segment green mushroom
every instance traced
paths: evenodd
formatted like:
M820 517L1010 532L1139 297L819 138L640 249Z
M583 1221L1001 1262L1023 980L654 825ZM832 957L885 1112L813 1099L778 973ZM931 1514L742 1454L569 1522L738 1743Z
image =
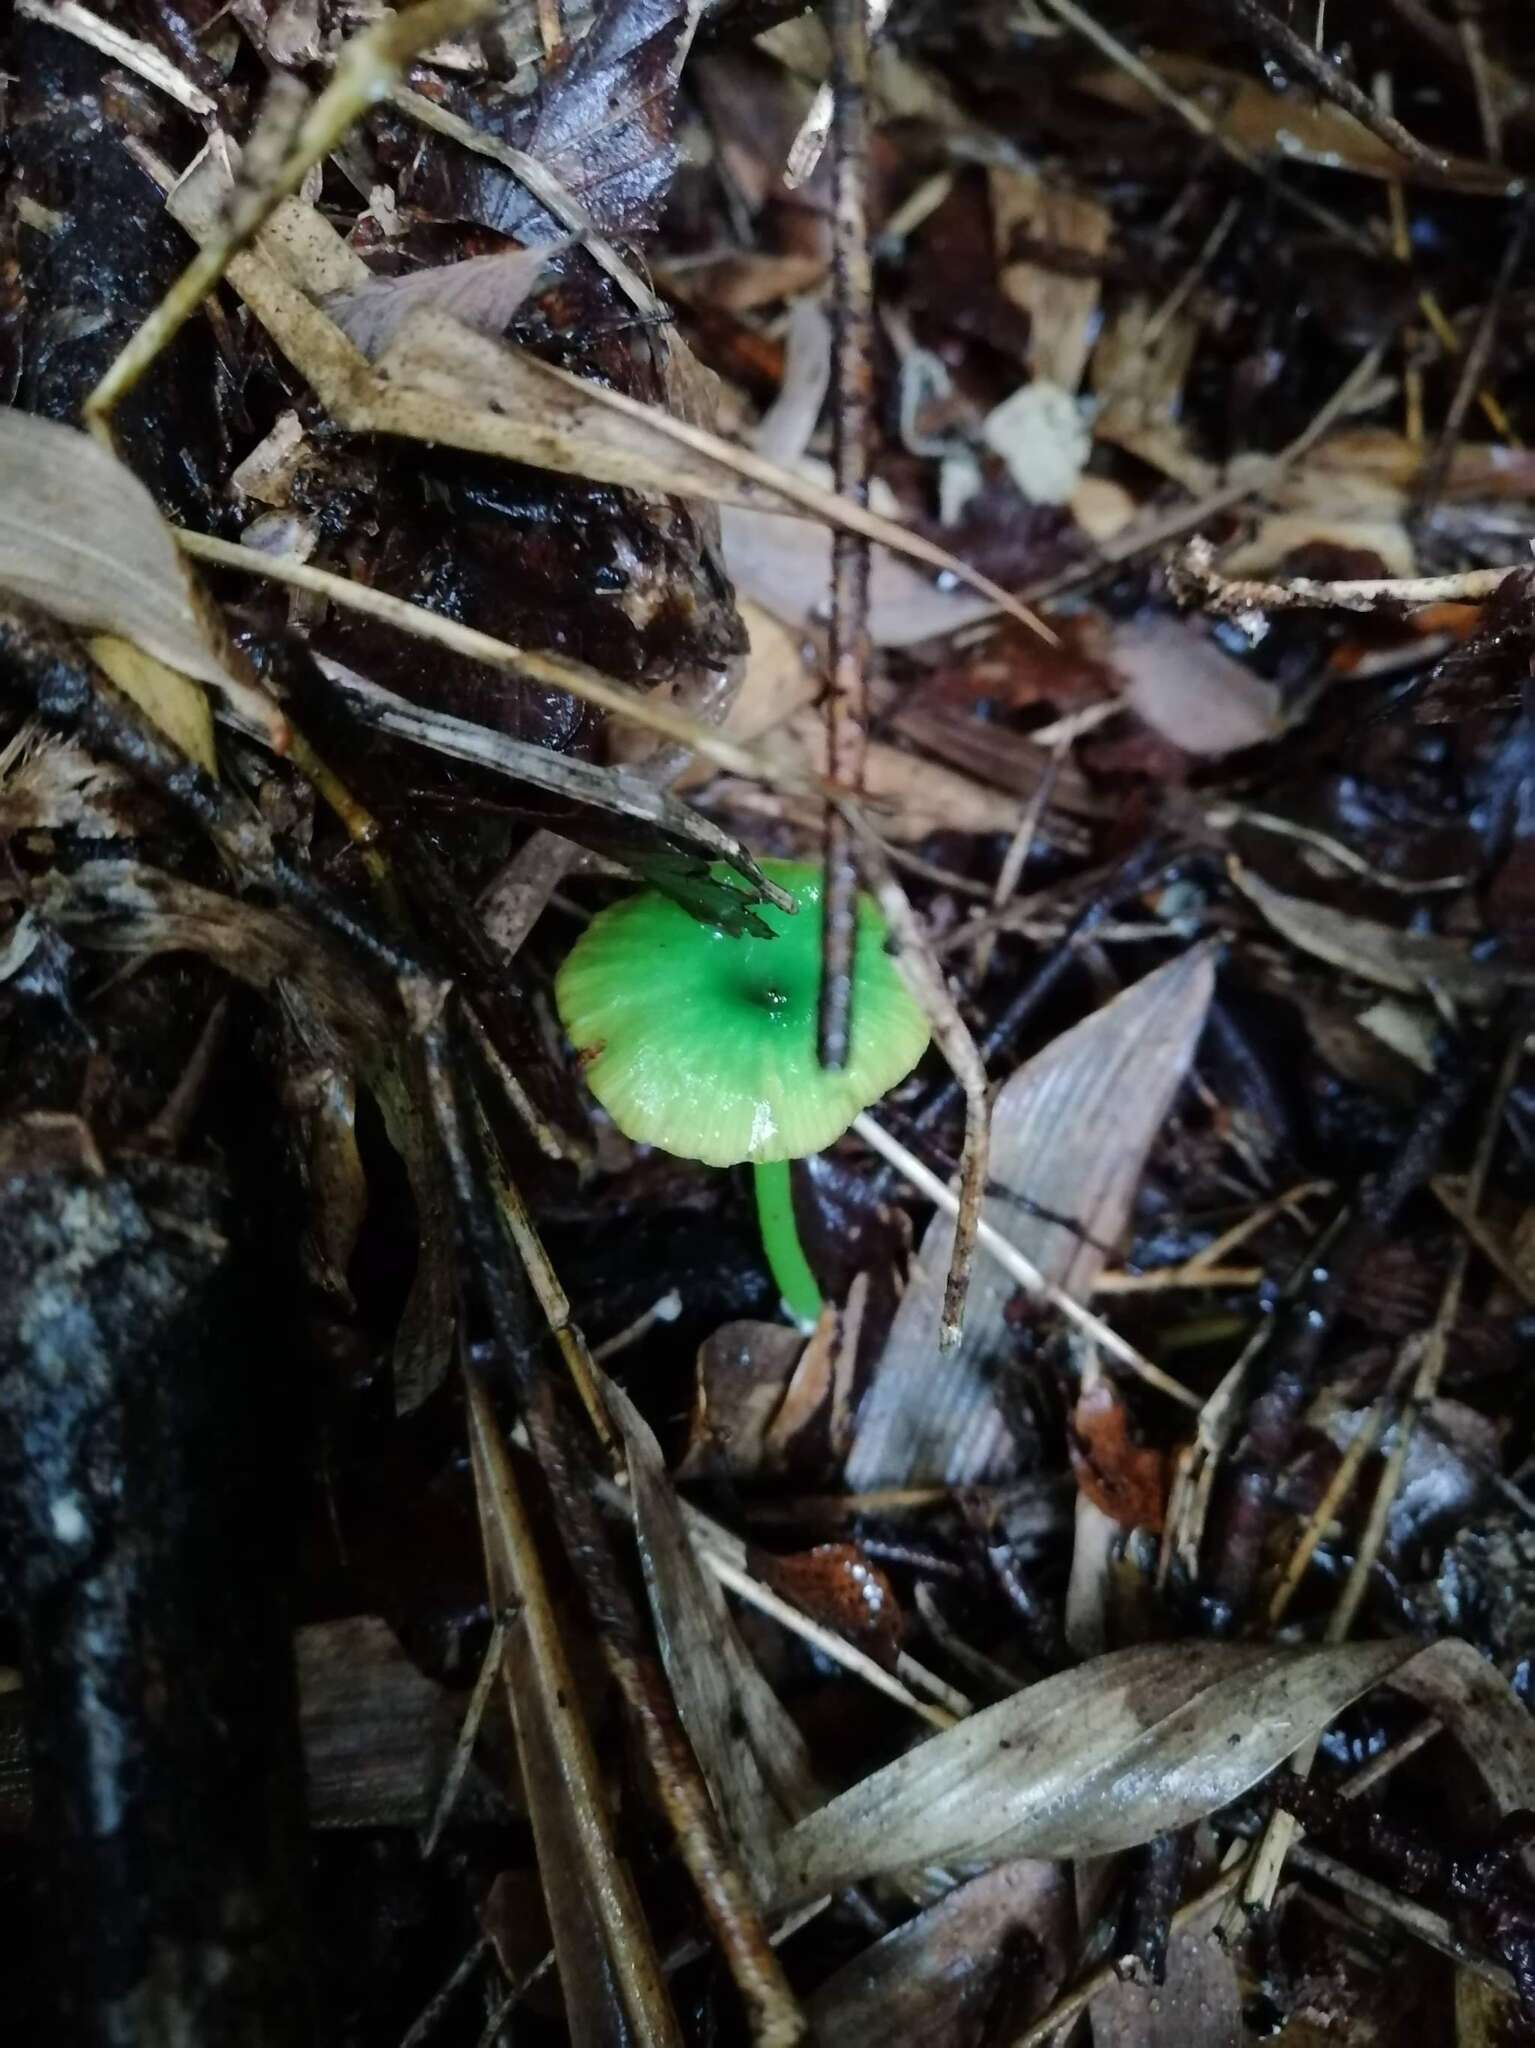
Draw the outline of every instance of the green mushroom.
M888 953L886 925L872 898L860 896L854 954L850 1057L843 1069L827 1070L818 1061L816 1037L822 926L822 872L817 866L765 860L761 869L796 901L797 915L760 904L755 911L772 935L733 937L695 920L668 896L648 889L596 915L559 970L555 987L560 1018L583 1063L586 1081L619 1130L630 1139L718 1167L753 1164L759 1219L770 1268L791 1311L809 1321L820 1311L820 1295L795 1231L788 1162L830 1145L860 1113L910 1072L928 1044L928 1026Z

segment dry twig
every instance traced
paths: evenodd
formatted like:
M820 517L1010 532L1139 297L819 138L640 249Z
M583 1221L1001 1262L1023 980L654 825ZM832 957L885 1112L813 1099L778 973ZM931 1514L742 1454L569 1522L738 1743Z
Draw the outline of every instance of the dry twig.
M1258 0L1227 0L1234 14L1250 28L1256 40L1284 64L1307 78L1327 99L1331 100L1408 161L1434 171L1444 170L1448 161L1444 154L1421 142L1349 79L1341 67L1312 47Z
M832 382L835 481L839 494L861 505L867 504L873 388L873 280L866 198L868 134L868 27L864 0L832 0L833 65L833 218L836 315ZM870 550L860 535L838 530L832 548L831 679L825 702L827 772L832 780L854 797L862 793L867 744ZM841 1069L849 1059L850 1008L859 875L851 827L835 805L828 805L825 820L822 969L818 1013L818 1052L824 1066Z

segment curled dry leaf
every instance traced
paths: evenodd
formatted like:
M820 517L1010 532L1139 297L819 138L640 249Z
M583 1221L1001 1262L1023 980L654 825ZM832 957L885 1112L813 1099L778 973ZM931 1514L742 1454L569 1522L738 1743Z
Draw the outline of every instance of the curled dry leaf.
M1393 1688L1410 1696L1441 1719L1481 1778L1501 1814L1530 1807L1535 1790L1535 1728L1528 1711L1499 1670L1467 1642L1448 1636L1418 1655L1391 1679Z
M527 249L512 249L470 258L394 278L375 278L323 301L325 310L357 348L371 361L389 345L410 313L423 306L435 307L478 333L499 337L552 262L568 245L568 238L555 244Z
M921 2041L925 2048L972 2048L993 2011L1003 2006L1011 2027L1023 2026L1043 2011L1064 1981L1071 1963L1074 1919L1069 1876L1058 1864L1016 1859L961 1884L836 1972L810 1999L807 2010L819 2039L842 2048L886 2048L893 2041ZM1007 1997L1010 1979L1018 1989Z
M1398 1669L1413 1653L1412 1645L1376 1642L1298 1651L1269 1645L1180 1642L1116 1651L1022 1691L931 1738L791 1829L780 1850L784 1899L808 1898L871 1877L934 1863L1109 1855L1201 1818L1238 1798L1324 1727L1353 1700Z
M1477 959L1463 943L1436 935L1410 932L1362 918L1311 899L1292 896L1269 885L1244 864L1234 858L1227 863L1231 879L1274 928L1293 945L1343 971L1404 994L1420 995L1433 990L1476 1010L1491 1009L1510 987L1535 984L1535 974L1507 963Z
M164 696L198 697L194 683L214 685L266 732L282 729L275 705L246 675L147 489L117 457L86 433L6 406L0 409L0 586L68 625L128 643L154 659L162 701L137 695L120 667L113 675L159 723L164 721ZM206 729L206 710L196 702L180 707L176 741Z
M1008 1079L993 1108L988 1223L1015 1244L1047 1278L1084 1299L1124 1225L1151 1146L1193 1058L1213 990L1214 964L1208 952L1195 950L1159 969L1049 1045ZM995 1391L995 1362L1011 1348L1006 1312L1016 1286L984 1253L975 1272L964 1340L957 1357L935 1371L940 1296L954 1232L942 1216L930 1223L858 1425L846 1476L852 1489L923 1483L971 1483L1007 1475L1014 1462L1012 1439ZM1061 1224L1024 1209L1017 1197L1072 1221Z
M772 1442L786 1392L806 1343L798 1331L784 1324L739 1320L722 1326L703 1342L697 1357L694 1404L687 1449L678 1475L685 1479L726 1475L739 1480L755 1480L778 1468L783 1447Z

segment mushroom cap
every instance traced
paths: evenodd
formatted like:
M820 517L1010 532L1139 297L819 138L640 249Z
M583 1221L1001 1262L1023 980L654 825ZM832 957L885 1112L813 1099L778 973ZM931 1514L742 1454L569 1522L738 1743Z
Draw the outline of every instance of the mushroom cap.
M558 972L555 988L561 1021L582 1059L586 1081L622 1133L634 1140L717 1166L803 1157L832 1143L852 1121L914 1067L928 1043L928 1026L886 949L886 924L871 898L860 894L854 954L850 1059L840 1071L821 1068L816 1046L822 917L822 870L806 864L767 860L760 865L800 906L793 917L765 903L755 910L775 935L732 937L700 923L654 889L627 898L595 917Z

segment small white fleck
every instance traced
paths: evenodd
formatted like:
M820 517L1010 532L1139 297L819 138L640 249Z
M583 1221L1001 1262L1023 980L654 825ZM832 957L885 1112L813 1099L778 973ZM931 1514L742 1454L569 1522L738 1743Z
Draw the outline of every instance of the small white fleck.
M89 1526L76 1497L66 1494L55 1499L51 1508L51 1520L54 1533L59 1541L72 1545L81 1545L89 1538Z

